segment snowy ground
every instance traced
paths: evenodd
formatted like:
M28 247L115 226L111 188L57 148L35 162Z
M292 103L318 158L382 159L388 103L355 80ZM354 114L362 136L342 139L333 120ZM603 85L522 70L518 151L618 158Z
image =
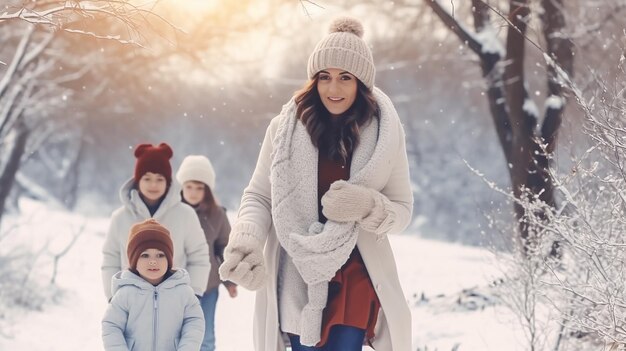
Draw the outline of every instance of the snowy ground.
M486 303L461 293L463 289L486 287L499 273L490 253L485 250L420 239L415 235L398 235L391 238L404 291L412 310L413 324L413 345L416 350L452 350L456 345L458 350L490 350L507 351L522 350L523 336L515 325L515 316L501 305ZM29 221L0 243L0 256L18 245L27 245L37 250L49 242L49 252L58 252L64 248L81 225L86 224L84 231L68 254L59 261L57 284L63 293L57 296L54 303L45 304L40 312L18 310L0 311L0 350L58 351L102 350L100 334L100 319L106 306L102 291L100 275L101 248L108 222L108 218L88 218L53 210L31 201L22 201L23 213L19 221ZM223 289L218 304L217 321L217 346L220 351L251 350L253 294L240 288L239 296L232 300ZM51 279L51 254L41 254L35 263L33 274L44 283ZM8 228L16 218L10 218L2 224Z

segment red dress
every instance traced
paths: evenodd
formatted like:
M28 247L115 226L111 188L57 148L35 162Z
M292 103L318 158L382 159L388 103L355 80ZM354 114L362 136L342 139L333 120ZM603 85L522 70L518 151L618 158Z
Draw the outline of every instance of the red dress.
M331 327L335 325L346 325L366 330L366 340L371 340L374 336L374 328L377 320L380 304L362 258L358 249L355 247L346 263L340 269L329 283L329 291L327 305L323 312L321 339L317 346L323 346L327 341ZM319 218L322 223L327 222L322 212L321 199L333 182L340 179L348 180L350 172L350 160L348 160L347 165L342 168L342 163L328 159L320 151L318 171L318 204Z

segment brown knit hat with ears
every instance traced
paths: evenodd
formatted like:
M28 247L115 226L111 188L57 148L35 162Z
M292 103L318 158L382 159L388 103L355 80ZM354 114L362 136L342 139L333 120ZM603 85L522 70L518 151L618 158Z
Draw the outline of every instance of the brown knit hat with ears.
M375 68L371 51L368 46L362 38L364 30L362 25L358 20L348 17L338 17L330 24L330 33L318 43L309 58L307 68L308 79L312 79L319 71L330 68L335 68L344 70L354 75L371 90L373 90L375 78Z
M169 145L165 143L161 143L160 145L154 146L151 144L141 144L136 146L134 154L136 158L136 161L134 173L134 179L137 184L143 175L148 172L160 174L164 176L168 184L171 184L172 178L172 169L169 161L173 155L173 151Z
M148 219L146 221L134 224L130 229L129 240L127 246L127 253L129 261L129 267L132 271L136 270L137 262L142 252L148 249L158 249L164 253L168 261L168 271L171 270L173 263L173 243L171 239L169 230L160 224L154 219Z

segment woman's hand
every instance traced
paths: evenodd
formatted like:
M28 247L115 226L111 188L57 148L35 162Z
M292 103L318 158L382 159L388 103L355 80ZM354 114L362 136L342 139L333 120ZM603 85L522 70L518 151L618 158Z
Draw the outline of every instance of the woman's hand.
M376 190L353 184L341 180L333 183L330 188L322 198L323 213L326 218L338 222L346 222L353 221L357 222L361 229L374 233L380 236L386 234L394 223L395 216L391 210L391 204L389 199L384 195Z
M221 279L231 281L250 290L258 290L264 285L265 279L265 268L262 245L257 239L248 233L232 231L230 235L229 242L224 251L224 261L219 268L219 272Z
M325 217L331 220L338 222L360 221L369 214L374 206L373 190L365 187L353 184L340 180L331 184L330 188L321 199L322 211Z

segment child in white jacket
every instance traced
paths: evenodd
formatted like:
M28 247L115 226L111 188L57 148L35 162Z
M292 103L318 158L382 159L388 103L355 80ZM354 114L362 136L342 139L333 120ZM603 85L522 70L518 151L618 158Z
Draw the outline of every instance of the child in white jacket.
M202 310L197 297L190 286L188 273L184 270L172 270L173 254L173 244L168 230L153 219L132 226L127 247L127 252L130 268L114 275L112 279L113 296L102 321L102 334L105 351L153 350L158 351L198 351L203 340L205 324Z

